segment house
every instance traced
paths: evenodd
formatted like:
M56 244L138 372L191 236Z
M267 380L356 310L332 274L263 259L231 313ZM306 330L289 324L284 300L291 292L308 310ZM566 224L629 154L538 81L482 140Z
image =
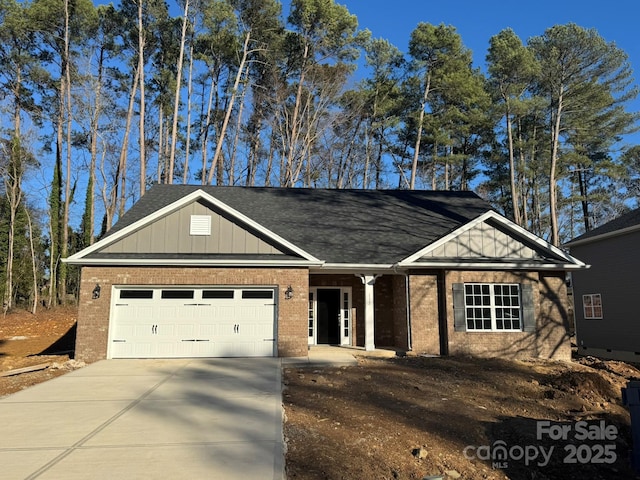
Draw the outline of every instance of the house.
M89 362L107 358L255 356L306 356L309 346L323 344L359 347L369 350L384 346L418 354L517 357L570 358L567 330L566 271L584 268L583 263L504 218L474 193L446 191L297 189L179 185L154 185L98 242L66 259L68 263L82 266L78 319L76 358Z
M572 279L575 309L576 340L579 354L635 362L640 361L640 323L637 309L633 298L640 293L640 257L639 253L640 237L640 209L636 209L580 236L566 244L572 253L591 265L590 269L572 273Z

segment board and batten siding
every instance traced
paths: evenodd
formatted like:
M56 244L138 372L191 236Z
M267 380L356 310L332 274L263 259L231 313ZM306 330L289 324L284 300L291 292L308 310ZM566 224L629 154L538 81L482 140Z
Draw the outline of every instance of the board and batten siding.
M461 233L453 239L431 251L422 258L492 258L537 259L542 257L535 250L525 245L517 239L487 223L483 222Z
M571 247L571 254L592 266L588 269L573 272L572 276L575 310L576 330L579 353L631 361L640 361L640 325L638 295L640 291L640 256L638 252L640 241L640 232L636 231L625 235L616 236ZM603 311L603 319L585 319L582 301L583 294L601 294Z
M152 253L207 254L281 254L284 253L256 235L248 231L242 226L217 213L201 202L193 202L167 215L162 217L102 249L100 253L134 253L147 254ZM190 223L192 215L211 215L211 235L190 235Z

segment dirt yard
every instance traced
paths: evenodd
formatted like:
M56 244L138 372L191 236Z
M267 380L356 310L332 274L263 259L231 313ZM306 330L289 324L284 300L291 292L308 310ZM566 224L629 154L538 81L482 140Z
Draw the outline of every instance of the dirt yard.
M10 394L68 372L82 365L72 360L75 341L76 308L60 308L53 310L47 310L43 308L34 315L26 311L15 311L5 316L0 315L0 397ZM8 373L36 366L47 367L30 372L4 376Z
M285 435L287 442L287 475L290 480L414 479L433 478L544 480L553 479L639 479L628 466L631 441L629 412L621 403L621 389L631 379L640 379L640 370L630 364L586 358L570 363L534 361L506 361L463 358L433 358L411 357L387 359L360 357L358 367L326 368L286 368L284 374ZM74 309L42 310L36 316L26 312L15 312L0 318L0 397L63 374L83 365L73 361L76 313ZM38 365L41 370L4 376L7 372Z

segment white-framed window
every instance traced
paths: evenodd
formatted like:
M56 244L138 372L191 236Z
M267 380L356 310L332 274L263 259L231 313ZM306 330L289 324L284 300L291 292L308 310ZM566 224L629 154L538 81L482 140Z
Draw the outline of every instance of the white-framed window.
M601 294L584 294L582 297L584 317L586 319L603 319L603 314L602 301Z
M466 327L466 331L522 331L522 320L520 288L520 284L503 284L469 283L464 285L464 303Z

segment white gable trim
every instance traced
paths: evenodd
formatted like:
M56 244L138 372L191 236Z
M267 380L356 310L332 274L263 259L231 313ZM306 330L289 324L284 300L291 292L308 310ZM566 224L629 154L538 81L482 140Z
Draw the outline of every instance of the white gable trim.
M436 264L437 262L430 261L418 262L422 257L474 227L490 219L494 220L509 230L517 236L523 237L547 251L561 258L564 262L558 262L558 266L565 268L570 265L574 268L585 268L586 264L573 257L550 243L535 235L494 211L488 211L478 217L455 230L406 258L397 263L399 267L405 267L414 265L419 266L424 266L424 264ZM499 264L505 267L514 266L508 263L506 264ZM498 263L494 261L494 265ZM461 266L464 264L456 264Z
M63 260L63 262L78 264L86 263L88 259L83 258L92 253L116 242L131 233L143 227L152 223L156 220L183 207L188 204L197 200L203 200L212 204L217 207L263 234L268 238L299 255L309 262L321 264L322 262L317 258L283 238L236 210L200 189L198 189L190 194L162 208L107 237ZM128 260L129 264L135 263L133 260Z

